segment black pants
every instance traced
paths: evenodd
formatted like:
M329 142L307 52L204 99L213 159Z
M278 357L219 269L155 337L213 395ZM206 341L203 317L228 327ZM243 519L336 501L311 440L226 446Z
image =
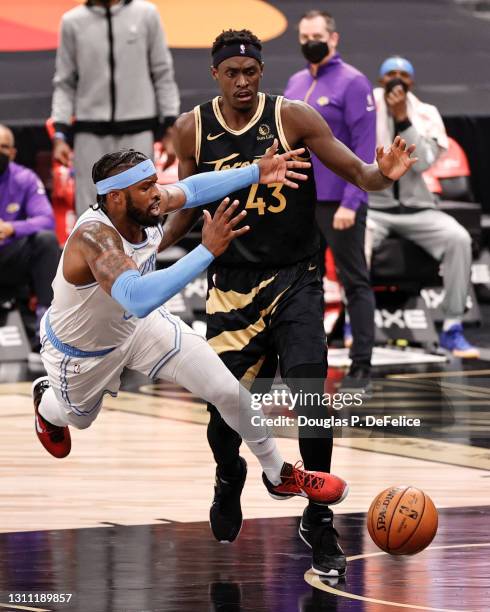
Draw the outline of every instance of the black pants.
M60 248L55 234L50 231L41 231L35 234L20 239L0 249L0 289L6 298L11 287L14 293L16 288L25 285L29 285L37 297L39 305L47 308L51 303L53 296L51 285L55 276L60 254Z
M208 341L234 375L248 384L255 380L252 392L267 392L268 379L274 379L278 357L282 377L294 393L322 393L327 369L325 335L323 327L323 295L316 255L312 259L278 269L257 270L211 266L208 271L207 328ZM223 420L214 406L209 405L210 419L208 430L208 439L221 474L231 474L236 467L241 439ZM330 471L332 443L331 430L324 428L303 428L299 433L300 452L306 469ZM312 416L319 407L299 405L296 413Z
M344 230L334 230L333 225L333 217L339 205L339 202L318 202L316 212L318 225L327 244L332 250L338 272L346 294L348 311L352 328L353 342L350 352L350 357L354 364L370 365L374 339L374 321L375 301L365 257L364 249L367 209L367 205L361 205L356 214L355 224L351 228Z

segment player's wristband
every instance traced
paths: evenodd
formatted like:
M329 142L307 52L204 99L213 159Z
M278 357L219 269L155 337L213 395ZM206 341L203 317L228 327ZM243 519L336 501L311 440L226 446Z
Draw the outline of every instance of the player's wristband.
M114 282L111 289L111 296L128 312L139 318L145 317L183 289L186 285L207 268L214 258L213 254L202 244L167 269L152 272L143 276L136 270L126 270Z
M182 190L186 197L186 202L183 208L189 208L204 205L222 198L229 194L249 186L259 181L260 174L260 170L257 164L253 164L243 168L220 171L215 171L198 174L178 182L174 185Z

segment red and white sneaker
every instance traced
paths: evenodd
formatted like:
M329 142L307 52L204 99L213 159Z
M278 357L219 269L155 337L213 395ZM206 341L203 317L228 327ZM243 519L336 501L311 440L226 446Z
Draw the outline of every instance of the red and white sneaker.
M37 436L44 448L53 456L57 458L64 458L70 453L71 447L71 438L68 426L62 427L53 425L47 421L40 415L38 410L43 394L50 387L48 378L45 376L35 380L32 385L32 391L35 415L35 428Z
M294 465L284 462L281 472L281 483L277 485L273 485L267 478L264 472L262 476L263 481L270 495L275 499L287 499L295 495L305 497L315 502L324 504L333 505L337 504L344 500L348 493L348 486L346 482L337 476L325 472L313 471L309 471L302 469L302 462L298 462Z

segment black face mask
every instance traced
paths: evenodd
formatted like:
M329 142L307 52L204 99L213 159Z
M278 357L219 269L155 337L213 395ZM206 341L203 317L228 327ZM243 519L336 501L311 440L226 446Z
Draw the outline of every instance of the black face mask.
M400 85L407 94L408 88L407 84L404 81L398 77L395 77L391 79L385 84L385 90L386 94L390 93L396 86Z
M318 64L328 55L330 50L327 42L321 41L308 41L300 46L303 54L307 61L313 64Z
M6 170L10 161L10 157L6 154L2 152L0 152L0 175L4 173Z

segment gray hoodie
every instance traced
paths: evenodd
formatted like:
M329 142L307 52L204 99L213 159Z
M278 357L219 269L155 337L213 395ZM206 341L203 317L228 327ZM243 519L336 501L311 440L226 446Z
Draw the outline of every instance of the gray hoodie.
M52 106L52 115L56 130L67 133L74 117L76 131L86 131L98 134L113 134L134 133L154 128L166 118L179 115L179 94L174 78L172 58L167 46L156 7L146 0L123 0L108 10L104 7L92 5L88 2L65 13L62 18L60 44L57 51Z

